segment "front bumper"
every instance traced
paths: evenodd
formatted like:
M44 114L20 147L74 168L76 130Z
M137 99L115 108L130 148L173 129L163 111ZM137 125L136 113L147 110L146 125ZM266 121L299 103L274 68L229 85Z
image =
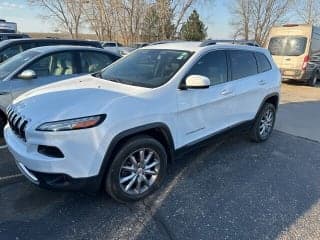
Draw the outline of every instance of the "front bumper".
M67 189L81 189L89 185L94 189L93 185L98 184L100 170L106 151L106 145L101 144L103 136L99 134L99 130L95 128L75 131L73 132L69 131L57 133L40 132L36 132L30 135L26 142L16 136L8 125L4 128L4 134L9 150L13 155L20 170L30 181L42 187L48 188ZM39 152L39 145L55 146L61 150L64 156L58 158L46 156Z
M85 178L75 179L63 174L53 174L43 173L32 171L28 169L20 162L16 162L18 168L25 177L31 182L43 188L49 189L64 190L84 190L87 192L95 192L99 191L101 183L101 178L98 176Z

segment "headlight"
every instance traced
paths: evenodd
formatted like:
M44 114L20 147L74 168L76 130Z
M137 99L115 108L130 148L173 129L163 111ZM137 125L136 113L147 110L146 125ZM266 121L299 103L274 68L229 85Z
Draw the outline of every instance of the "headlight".
M97 126L105 120L106 116L104 113L103 115L99 115L72 119L65 120L52 122L45 123L40 125L36 130L41 131L50 131L54 132L59 131L65 131L83 129L87 128L91 128Z

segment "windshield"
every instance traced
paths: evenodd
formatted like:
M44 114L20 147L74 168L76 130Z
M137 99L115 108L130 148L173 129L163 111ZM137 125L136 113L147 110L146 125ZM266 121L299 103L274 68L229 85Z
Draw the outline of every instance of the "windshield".
M307 38L306 37L288 36L283 36L279 37L274 37L270 39L269 46L268 48L272 55L283 56L297 56L302 55L305 51L307 42Z
M116 62L108 67L101 73L101 77L106 80L115 81L126 84L152 88L160 86L167 82L180 68L188 59L192 54L191 52L174 50L154 49L142 49L134 52L119 61Z
M40 52L35 51L31 50L33 51L28 51L20 53L0 64L0 78L1 80L5 78L10 74L26 63L28 62L36 56L40 54Z

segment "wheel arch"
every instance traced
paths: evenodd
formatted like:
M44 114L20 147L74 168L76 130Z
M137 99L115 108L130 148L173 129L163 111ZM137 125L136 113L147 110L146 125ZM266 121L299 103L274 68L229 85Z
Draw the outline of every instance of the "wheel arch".
M169 162L172 162L174 159L174 143L173 138L171 132L169 128L166 124L158 122L160 123L153 123L129 129L122 132L115 136L111 142L106 153L100 168L99 175L99 184L101 188L101 186L114 157L118 150L128 141L132 138L141 135L147 135L154 138L160 142L165 148L167 153Z
M259 107L259 109L256 114L255 118L256 118L261 110L265 103L269 103L273 104L276 110L278 109L279 101L279 93L272 93L268 95L264 98Z

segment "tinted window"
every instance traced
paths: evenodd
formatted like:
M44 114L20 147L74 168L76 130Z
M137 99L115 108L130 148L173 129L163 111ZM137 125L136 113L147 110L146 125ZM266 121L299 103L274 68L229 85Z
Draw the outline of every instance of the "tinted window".
M23 50L21 46L22 45L14 45L12 46L11 46L7 48L2 51L1 50L0 57L0 62L2 62L17 54L22 52Z
M80 54L81 62L81 66L82 72L87 73L93 73L98 71L104 68L109 65L113 62L113 58L110 56L106 54L94 52L88 52L90 51L86 52L81 52Z
M190 57L192 53L187 51L156 49L142 49L131 53L108 67L102 72L101 77L107 80L119 82L126 84L152 88L160 86L170 80L170 79Z
M226 55L224 51L215 51L210 53L209 53L200 59L192 68L188 75L202 75L207 77L210 79L211 85L214 85L222 83L227 81L227 60Z
M232 80L234 80L238 79L257 74L257 64L254 56L252 52L246 51L230 51L231 70L232 72Z
M282 37L275 37L271 38L269 44L268 48L270 51L272 55L283 56L297 56L302 55L305 51L307 42L307 38L305 37L284 36L280 36Z
M261 53L255 53L256 59L257 59L258 69L259 72L265 72L271 70L271 65L269 61L265 55Z
M74 64L73 58L73 54L69 52L65 52L63 53L57 53L46 56L41 58L26 68L26 69L30 69L36 72L37 76L57 76L75 74L76 72L76 68Z

